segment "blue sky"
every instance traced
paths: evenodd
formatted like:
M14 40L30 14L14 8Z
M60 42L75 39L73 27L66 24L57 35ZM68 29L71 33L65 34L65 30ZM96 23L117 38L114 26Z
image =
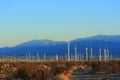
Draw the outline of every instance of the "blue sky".
M120 34L120 0L0 0L0 47L7 46L13 46L20 43L31 40L38 39L48 39L60 41L61 40L67 41L78 38L92 36L100 34L111 35L116 35Z

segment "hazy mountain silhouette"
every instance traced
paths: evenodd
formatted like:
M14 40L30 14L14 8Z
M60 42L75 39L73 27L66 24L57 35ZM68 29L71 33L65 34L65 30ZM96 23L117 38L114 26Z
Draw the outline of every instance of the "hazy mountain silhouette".
M103 41L114 41L112 42L116 41L119 42L120 40L120 35L113 35L109 36L105 35L96 35L98 36L94 36L85 38L80 38L73 41L81 41L86 40L90 40Z
M66 55L67 53L67 42L63 41L55 41L44 39L42 40L34 40L26 42L25 42L14 47L12 47L0 48L0 54L3 55L25 55L29 53L33 54L31 55L36 55L36 53L40 53L38 54L43 55L45 52L47 56L48 55L53 55L57 54L62 55ZM89 49L89 54L90 52L90 48L93 48L93 54L98 54L98 49L101 48L101 49L108 48L110 51L110 53L117 56L118 55L120 55L120 35L107 36L105 35L96 35L98 36L94 36L85 38L81 38L70 41L71 42L70 46L71 50L71 54L74 54L74 47L76 46L78 50L78 53L82 53L85 54L85 48L88 47Z

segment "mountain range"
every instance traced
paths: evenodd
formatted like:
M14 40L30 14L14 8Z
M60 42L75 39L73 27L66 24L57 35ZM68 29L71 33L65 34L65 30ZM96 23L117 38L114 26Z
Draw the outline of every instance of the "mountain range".
M42 40L34 40L22 43L16 46L12 47L8 47L0 48L0 54L3 55L14 55L23 56L29 53L32 55L36 55L38 53L43 56L44 52L47 55L57 55L55 54L62 55L66 55L68 51L67 52L68 46L68 42L64 41L55 41L44 39ZM113 35L109 36L105 35L96 35L98 36L94 36L85 38L81 38L73 40L70 41L70 53L74 55L74 47L77 47L77 53L80 53L85 54L85 50L87 46L88 50L88 53L90 53L90 49L92 48L93 50L93 54L96 55L99 53L99 48L103 49L102 50L102 54L104 50L105 49L109 49L110 53L111 54L115 56L119 56L120 54L120 35Z

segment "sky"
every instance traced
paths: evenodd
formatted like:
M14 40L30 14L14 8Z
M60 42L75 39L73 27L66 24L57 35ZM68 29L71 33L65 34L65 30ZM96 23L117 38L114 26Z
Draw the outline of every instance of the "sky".
M69 41L74 39L79 38L97 35L101 34L106 35L119 35L120 33L120 0L0 0L0 47L11 46L13 46L21 43L24 42L37 39L48 39L58 41Z

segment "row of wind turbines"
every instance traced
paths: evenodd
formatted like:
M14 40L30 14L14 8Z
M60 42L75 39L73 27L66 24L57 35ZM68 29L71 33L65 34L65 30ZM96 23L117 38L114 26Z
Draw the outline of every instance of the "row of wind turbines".
M100 61L107 61L114 60L114 59L110 53L109 54L109 49L108 48L104 48L104 49L99 48L99 51L97 56L93 54L93 48L90 48L90 49L86 47L86 53L84 54L78 53L78 50L76 46L74 48L74 54L71 53L70 50L71 52L70 47L70 42L68 42L68 50L67 48L68 52L67 50L68 53L64 55L61 55L61 56L57 54L53 56L48 56L44 53L43 57L41 59L41 57L38 52L36 55L36 56L29 54L31 53L26 54L26 56L22 57L18 56L18 57L13 56L15 57L11 56L12 57L2 57L4 58L0 59L1 62L1 60L4 61L6 60L11 61L22 61L20 60L25 61L55 61L64 60L69 62L70 61L97 61L95 60Z
M92 47L90 50L90 54L88 54L88 48L86 48L86 52L85 56L83 55L79 55L77 52L77 47L74 47L74 52L75 50L74 54L75 52L74 57L75 62L76 61L83 60L89 61L87 60L93 60L106 61L112 60L112 55L110 56L108 47L106 50L104 47L104 52L102 56L102 50L100 47L99 52L99 53L96 59L95 56L93 55L93 51ZM70 50L70 42L68 42L68 56L67 54L68 58L67 56L67 61L71 61L70 55L71 57ZM80 58L77 57L82 57ZM81 60L81 58L82 58L82 59Z

